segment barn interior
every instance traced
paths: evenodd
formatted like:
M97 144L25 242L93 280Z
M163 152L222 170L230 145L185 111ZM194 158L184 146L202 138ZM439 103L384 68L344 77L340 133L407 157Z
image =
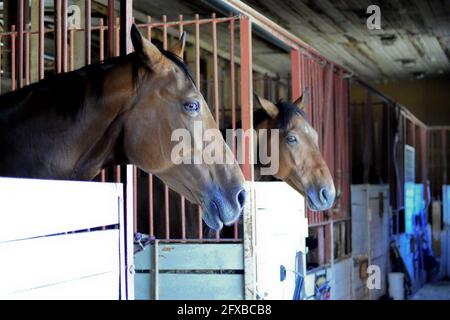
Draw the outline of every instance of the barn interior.
M345 107L333 102L333 112L315 111L322 98L315 100L308 110L316 112L312 122L322 140L321 148L333 170L338 196L337 206L319 214L302 207L304 218L293 231L282 224L274 231L288 229L303 240L302 255L289 256L295 271L279 265L265 268L267 252L260 255L261 269L255 273L275 280L262 280L253 298L292 299L291 290L300 290L295 299L450 299L450 57L450 2L441 0L372 1L366 0L337 1L325 0L202 0L192 1L170 0L133 0L132 16L143 34L150 35L153 42L170 48L180 36L180 22L203 20L202 24L185 24L182 30L188 33L184 59L191 68L209 105L217 114L218 126L223 129L232 126L244 112L241 62L243 41L241 17L251 17L251 71L253 92L269 101L292 100L306 88L303 82L295 89L292 42L300 47L299 54L316 57L318 66L332 65L348 90L321 78L324 84L317 95L327 95L328 85L332 87L330 97L347 99ZM116 36L120 31L121 1L101 0L68 0L67 62L61 66L55 35L57 8L53 0L4 0L0 2L1 42L1 94L16 89L18 80L25 86L60 71L70 71L83 67L88 59L85 47L86 2L91 6L90 22L95 29L91 35L89 58L93 63L119 54L120 43ZM153 234L147 215L141 230L136 222L136 232L152 237L170 243L170 232L176 246L183 242L201 242L206 238L228 245L240 244L246 236L243 225L236 226L232 236L202 234L203 229L190 239L182 230L182 241L174 236L177 232L162 224L161 236ZM150 260L147 255L137 257L136 294L137 299L192 298L188 295L164 295L154 288ZM146 197L136 191L135 217L158 209L148 199L156 182L150 183L146 173L135 170L135 185ZM244 265L226 266L220 285L230 286L230 294L218 297L247 297L241 290ZM369 5L378 5L381 16L381 29L368 29L367 22L372 14L367 12ZM126 178L126 172L112 168L102 173L96 180L118 182ZM166 190L162 214L176 216L178 204L168 200L173 191ZM12 48L21 19L23 30L28 30L20 47ZM22 78L18 75L14 50L24 52ZM381 275L380 286L373 290L366 284L379 271ZM184 281L166 287L167 292L183 285L200 286L204 283ZM292 200L294 196L280 185L280 202ZM275 242L263 241L264 232L256 230L261 246L273 247ZM47 31L43 37L42 57L38 29L41 22ZM186 254L203 256L212 252L195 250ZM269 230L270 219L260 225L260 230ZM290 211L280 203L273 211ZM261 188L260 193L270 197L272 191ZM182 201L183 213L191 205ZM230 17L237 17L233 28L229 22ZM239 253L224 249L232 257ZM294 274L302 274L301 284ZM192 297L206 298L200 292ZM391 289L400 284L401 292ZM40 21L40 7L45 11ZM301 63L300 73L307 68ZM115 33L107 31L115 27Z

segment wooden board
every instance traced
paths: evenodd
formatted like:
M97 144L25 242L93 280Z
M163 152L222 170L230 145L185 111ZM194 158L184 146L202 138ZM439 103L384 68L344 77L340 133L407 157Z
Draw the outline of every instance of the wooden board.
M5 241L23 239L52 234L116 224L119 222L119 199L122 195L122 186L118 184L102 184L91 182L76 182L45 180L25 179L0 178L0 243Z
M64 283L85 278L85 284L88 277L99 276L103 274L110 274L110 281L109 286L115 287L116 298L118 298L119 268L119 229L102 231L71 234L0 243L0 256L2 260L0 267L0 297L6 296L30 290L41 289L52 286L71 286ZM83 299L87 293L83 291L69 293L73 297ZM101 292L105 293L104 287L98 287L95 292L91 292L92 295L101 297ZM60 295L60 290L55 290L52 297L57 299ZM111 293L107 292L105 298L111 298ZM46 296L51 296L51 290L47 290Z
M159 244L159 262L158 260L159 270L243 270L243 251L242 244L225 243L221 244L210 244L206 243L200 244L187 244L176 243L172 244ZM150 244L146 249L135 254L135 270L149 270L154 268L154 246Z
M244 300L244 274L208 274L204 273L200 274L167 273L159 274L159 300ZM136 299L154 299L152 288L154 285L153 277L149 274L136 274ZM149 285L141 285L147 283Z

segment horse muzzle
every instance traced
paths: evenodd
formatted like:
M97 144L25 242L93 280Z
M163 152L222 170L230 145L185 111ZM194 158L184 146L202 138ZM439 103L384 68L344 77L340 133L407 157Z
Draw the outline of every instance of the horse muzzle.
M318 186L320 187L313 186L309 186L306 191L306 195L308 207L313 211L321 211L330 209L333 205L335 200L335 190L334 186Z
M231 191L224 192L216 191L210 192L207 196L202 199L201 204L203 211L203 219L208 226L210 228L214 230L221 230L224 225L227 226L233 225L239 218L245 204L247 193L243 187L239 187L235 188L232 188Z

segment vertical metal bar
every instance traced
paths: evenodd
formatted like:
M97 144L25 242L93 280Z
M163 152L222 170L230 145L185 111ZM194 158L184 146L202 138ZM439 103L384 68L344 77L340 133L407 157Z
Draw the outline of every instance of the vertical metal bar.
M67 0L62 0L61 13L61 41L62 59L61 63L63 72L67 72L67 66L68 68L67 59L67 7Z
M11 90L13 91L15 90L17 86L16 79L16 31L16 26L12 24L11 29L11 78Z
M230 30L230 49L229 47L230 53L230 86L231 102L232 136L232 151L234 156L236 156L236 143L235 138L236 134L235 129L236 131L236 96L235 65L235 52L234 48L235 44L235 32L234 19L232 19L229 26ZM238 227L239 223L237 221L234 225L234 239L237 240L239 236L238 231Z
M170 191L167 185L164 185L164 201L165 207L164 205L165 210L164 214L165 220L165 238L166 240L170 239L170 217L169 198L169 191Z
M253 129L253 111L252 66L252 34L251 21L246 16L240 16L240 58L241 66L240 70L241 78L241 116L242 128L244 132ZM244 176L247 181L253 181L253 132L250 132L250 134L245 136L242 141L242 148L243 160L242 169Z
M200 52L200 21L199 14L195 14L195 76L196 86L199 91L201 91L201 87ZM198 239L201 240L203 239L203 233L202 214L202 210L200 206L197 206L197 219L198 235Z
M85 64L88 65L91 63L91 30L92 26L91 15L92 6L91 4L91 0L85 0L85 28L84 32L85 36Z
M45 68L44 62L45 46L44 39L45 41L45 31L44 18L44 14L45 6L44 8L45 0L40 0L39 3L39 18L38 39L38 51L39 49L38 57L39 61L38 65L39 79L43 79L44 78Z
M55 47L55 69L56 73L60 73L61 71L61 1L63 0L55 0L54 17L54 25Z
M24 49L25 53L24 58L25 80L25 85L29 85L30 83L30 33L27 29L27 31L25 31Z
M291 97L293 102L294 101L298 99L302 94L301 89L300 78L301 80L300 69L300 54L298 50L293 49L292 51L291 49L291 75L292 97Z
M219 102L218 79L218 66L217 43L217 29L216 14L213 12L211 16L212 20L211 24L212 28L212 45L213 67L213 105L215 120L218 127L219 125Z
M148 176L148 193L149 217L149 233L150 237L154 237L154 221L153 194L153 176L154 175L150 174Z
M108 16L107 20L108 32L108 57L113 57L115 54L115 26L116 22L115 17L115 1L113 0L108 0Z
M23 61L24 57L23 52L24 36L23 38L24 30L24 0L18 0L17 3L18 8L17 9L18 16L17 17L17 28L18 26L17 33L18 31L17 40L17 69L18 85L20 89L23 85Z
M114 54L115 56L119 56L120 54L120 19L118 16L116 19L115 30L114 32L115 36L114 38L115 44L114 48L115 46Z
M75 41L75 28L70 28L69 33L69 61L70 65L69 70L72 71L74 70L75 64L75 50L74 45Z
M236 86L235 79L235 52L234 48L235 44L235 38L234 34L235 30L234 23L234 19L230 21L229 29L230 27L230 49L229 47L230 53L230 83L231 105L231 113L232 123L233 135L232 150L234 155L236 155L235 128L236 130L236 89L235 84Z
M102 61L103 61L105 57L104 42L104 23L103 18L100 18L99 21L99 60Z
M147 16L147 28L146 26L147 32L147 38L150 42L152 37L151 35L152 27L151 22L152 24L152 18L149 16Z
M180 194L181 208L181 225L182 235L182 239L186 239L186 224L185 205L185 197L181 195ZM179 34L180 38L183 33L183 16L181 13L179 16Z
M167 16L165 15L162 16L163 28L163 49L166 50L167 50L168 45L167 30Z
M121 4L120 9L120 27L121 25L120 32L120 42L121 48L120 55L126 55L132 51L132 46L131 42L130 35L131 26L133 22L133 0L123 0L119 3Z
M196 85L199 91L201 90L201 83L200 62L200 30L199 15L195 13L195 75Z

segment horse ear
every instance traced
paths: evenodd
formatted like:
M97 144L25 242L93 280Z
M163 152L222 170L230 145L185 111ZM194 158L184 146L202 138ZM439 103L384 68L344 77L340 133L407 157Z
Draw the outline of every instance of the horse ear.
M265 99L260 97L255 93L254 94L255 100L257 104L258 105L266 111L269 116L273 119L275 119L278 115L279 111L277 107L271 102Z
M305 88L304 92L303 92L302 96L301 96L294 102L292 103L295 105L300 109L303 110L306 106L308 102L309 94L309 88Z
M132 43L136 53L147 63L151 65L155 64L161 61L163 57L159 49L153 44L142 36L139 30L134 23L131 28L130 34Z
M182 59L183 57L184 50L187 36L187 34L184 30L183 32L176 44L172 47L171 47L170 51Z

